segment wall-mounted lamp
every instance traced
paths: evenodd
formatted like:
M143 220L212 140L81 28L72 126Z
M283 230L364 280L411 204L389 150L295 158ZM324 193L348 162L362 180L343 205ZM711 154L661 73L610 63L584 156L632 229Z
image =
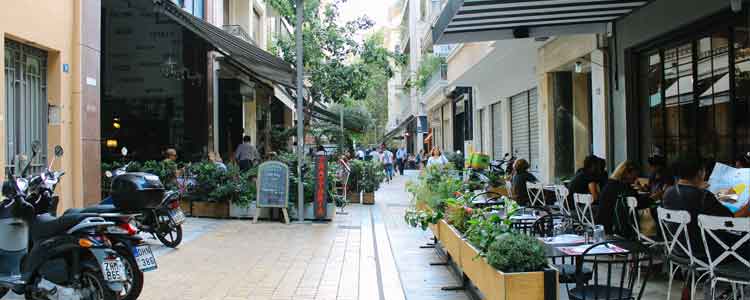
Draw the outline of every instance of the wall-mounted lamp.
M580 61L576 61L574 71L575 69L575 73L581 73L583 70L583 63Z
M114 149L118 147L118 141L115 139L107 139L105 143L106 147L112 149Z
M742 5L743 0L730 0L730 2L731 8L733 12L738 13L742 11Z

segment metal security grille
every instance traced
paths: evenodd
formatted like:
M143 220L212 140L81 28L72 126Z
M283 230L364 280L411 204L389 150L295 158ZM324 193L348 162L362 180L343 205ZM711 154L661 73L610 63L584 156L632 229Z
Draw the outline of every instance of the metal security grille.
M526 159L530 162L532 170L537 170L539 163L539 126L537 108L537 93L536 88L511 97L511 136L513 153L516 157Z
M502 145L503 137L502 131L503 129L502 123L501 108L501 102L497 102L491 106L491 112L492 116L491 120L493 151L493 159L502 159L504 154Z
M6 146L6 164L11 167L16 166L19 162L17 158L18 154L31 155L31 146L34 141L38 141L42 144L41 152L32 164L32 171L38 171L46 165L47 157L46 153L47 121L47 53L42 50L5 39L5 112L6 116L5 123L7 141Z

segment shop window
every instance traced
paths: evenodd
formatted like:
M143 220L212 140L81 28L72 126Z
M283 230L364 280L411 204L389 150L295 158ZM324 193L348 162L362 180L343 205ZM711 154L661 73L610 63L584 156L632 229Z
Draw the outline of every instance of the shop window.
M669 47L660 47L642 52L639 58L639 81L638 86L642 118L642 135L641 152L642 160L653 154L661 154L671 158L682 154L699 155L706 159L731 163L735 153L750 151L750 144L748 140L748 122L744 116L748 115L747 94L746 90L747 82L742 79L743 73L750 71L750 59L746 34L734 34L737 38L732 48L731 42L733 31L725 30L706 35L698 36L688 41ZM735 66L730 66L731 52L735 55ZM734 76L735 86L731 89L732 76ZM730 99L734 89L735 100Z

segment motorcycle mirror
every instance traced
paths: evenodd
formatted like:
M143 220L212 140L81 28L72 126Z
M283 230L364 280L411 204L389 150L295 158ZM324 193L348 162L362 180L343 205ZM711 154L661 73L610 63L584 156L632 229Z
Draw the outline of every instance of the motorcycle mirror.
M39 152L39 151L41 147L41 143L38 141L34 141L31 146L32 148L32 152L35 153Z
M106 172L105 170L105 175L107 178L111 178L113 175L111 171L107 170Z
M56 145L54 149L54 153L56 157L62 157L64 153L62 146L58 145Z
M128 149L125 147L124 146L121 150L122 157L123 156L127 156L128 152Z

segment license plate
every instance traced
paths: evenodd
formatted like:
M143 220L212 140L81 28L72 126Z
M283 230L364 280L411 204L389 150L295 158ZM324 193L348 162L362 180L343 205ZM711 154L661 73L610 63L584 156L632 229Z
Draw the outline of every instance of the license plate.
M149 245L144 245L142 246L137 246L133 248L133 253L139 269L144 272L151 271L157 269L157 265L155 257Z
M117 282L126 281L125 269L124 265L120 260L116 259L106 259L102 264L102 272L105 280L111 282Z
M182 210L180 209L174 209L169 211L170 216L175 224L179 225L185 222L185 216Z

